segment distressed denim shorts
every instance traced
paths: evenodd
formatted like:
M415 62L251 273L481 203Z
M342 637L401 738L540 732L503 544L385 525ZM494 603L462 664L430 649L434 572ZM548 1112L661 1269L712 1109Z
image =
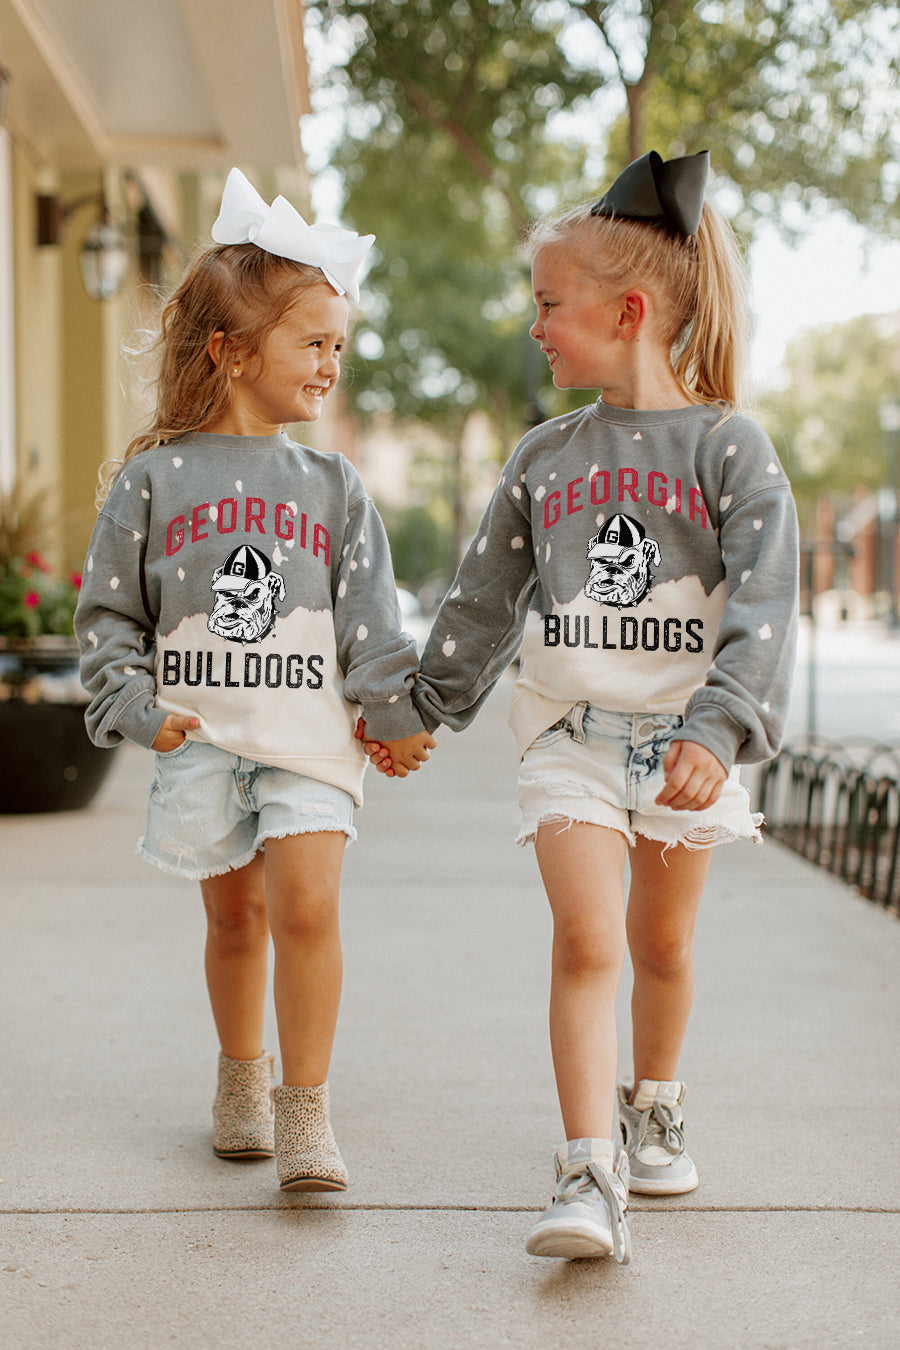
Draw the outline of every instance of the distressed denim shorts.
M539 736L526 751L520 764L518 786L522 823L516 843L532 842L539 826L556 822L563 830L577 821L619 830L633 846L638 834L670 846L679 843L695 850L746 837L759 842L763 816L751 812L749 793L740 785L738 769L732 770L715 805L701 811L681 811L655 804L655 799L664 786L663 759L685 720L679 715L607 712L583 702Z
M241 758L205 742L187 739L173 751L156 755L156 772L150 791L146 832L138 844L139 854L166 871L191 880L200 880L247 865L268 839L326 831L342 832L354 841L353 798L343 789L284 770Z

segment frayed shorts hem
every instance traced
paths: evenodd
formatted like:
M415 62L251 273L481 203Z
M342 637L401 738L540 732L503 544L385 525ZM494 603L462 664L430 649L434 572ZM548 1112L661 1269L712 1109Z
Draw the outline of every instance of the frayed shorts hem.
M588 824L610 829L622 834L630 847L635 847L639 836L664 845L663 853L681 844L690 851L699 851L726 844L748 840L758 845L764 844L761 828L765 817L755 812L750 819L751 828L745 831L734 830L725 825L700 824L675 833L656 830L650 825L638 821L627 827L619 821L593 819L577 811L570 813L549 810L533 822L524 822L514 842L519 846L524 847L534 842L539 828L558 824L557 833L564 833L576 824Z
M140 858L167 874L189 881L201 881L242 869L249 864L263 848L267 839L281 839L315 833L344 833L349 845L357 840L356 828L334 825L309 823L287 831L265 833L259 837L254 847L232 860L211 867L189 868L163 859L146 846L144 837L138 840L135 851Z
M343 833L351 842L357 838L353 823L354 800L344 788L231 754L206 742L186 741L173 755L157 755L155 777L151 785L146 827L138 845L138 855L162 870L188 880L200 881L246 867L257 855L267 840L319 833Z

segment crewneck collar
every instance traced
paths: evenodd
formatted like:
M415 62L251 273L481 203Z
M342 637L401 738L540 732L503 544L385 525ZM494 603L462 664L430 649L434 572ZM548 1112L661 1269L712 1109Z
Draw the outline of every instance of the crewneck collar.
M250 453L283 447L291 443L287 431L283 431L269 436L250 436L197 432L184 440L165 447L175 449L177 445L185 446L192 445L202 449L213 449L237 452Z
M703 404L688 405L670 409L630 409L604 404L600 396L591 407L591 414L601 420L610 424L625 426L637 429L654 426L708 420L711 414L717 419L721 417L723 409L719 405Z

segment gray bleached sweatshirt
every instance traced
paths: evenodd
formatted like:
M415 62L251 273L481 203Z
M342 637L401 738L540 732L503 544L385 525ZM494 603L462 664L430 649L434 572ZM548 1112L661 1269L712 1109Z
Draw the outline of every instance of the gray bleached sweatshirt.
M706 746L727 769L772 757L781 741L794 661L799 567L797 522L790 486L769 439L755 422L737 414L722 423L720 409L702 405L659 411L618 409L599 402L529 431L512 455L449 593L442 604L423 655L416 699L429 730L442 722L458 730L468 724L521 645L521 662L509 716L520 753L582 700L609 711L684 714L682 738Z
M386 531L354 467L340 454L318 452L293 443L286 434L260 438L199 434L188 440L147 451L124 464L100 513L90 543L76 618L83 683L92 697L85 718L93 742L110 747L125 738L150 748L168 712L198 716L201 727L190 735L239 755L342 787L361 803L365 755L353 732L360 711L372 737L397 739L423 730L410 695L417 667L415 644L402 630Z

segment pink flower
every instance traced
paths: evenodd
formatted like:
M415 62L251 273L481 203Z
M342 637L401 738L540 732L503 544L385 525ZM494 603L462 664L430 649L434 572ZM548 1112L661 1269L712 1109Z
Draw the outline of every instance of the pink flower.
M43 573L47 573L49 568L43 556L37 551L33 551L28 553L26 561Z
M40 597L37 592L31 591L26 594L24 598L24 604L29 608L33 609L38 607L40 603Z
M82 575L78 573L72 573L69 579L71 585L80 591L82 584Z

